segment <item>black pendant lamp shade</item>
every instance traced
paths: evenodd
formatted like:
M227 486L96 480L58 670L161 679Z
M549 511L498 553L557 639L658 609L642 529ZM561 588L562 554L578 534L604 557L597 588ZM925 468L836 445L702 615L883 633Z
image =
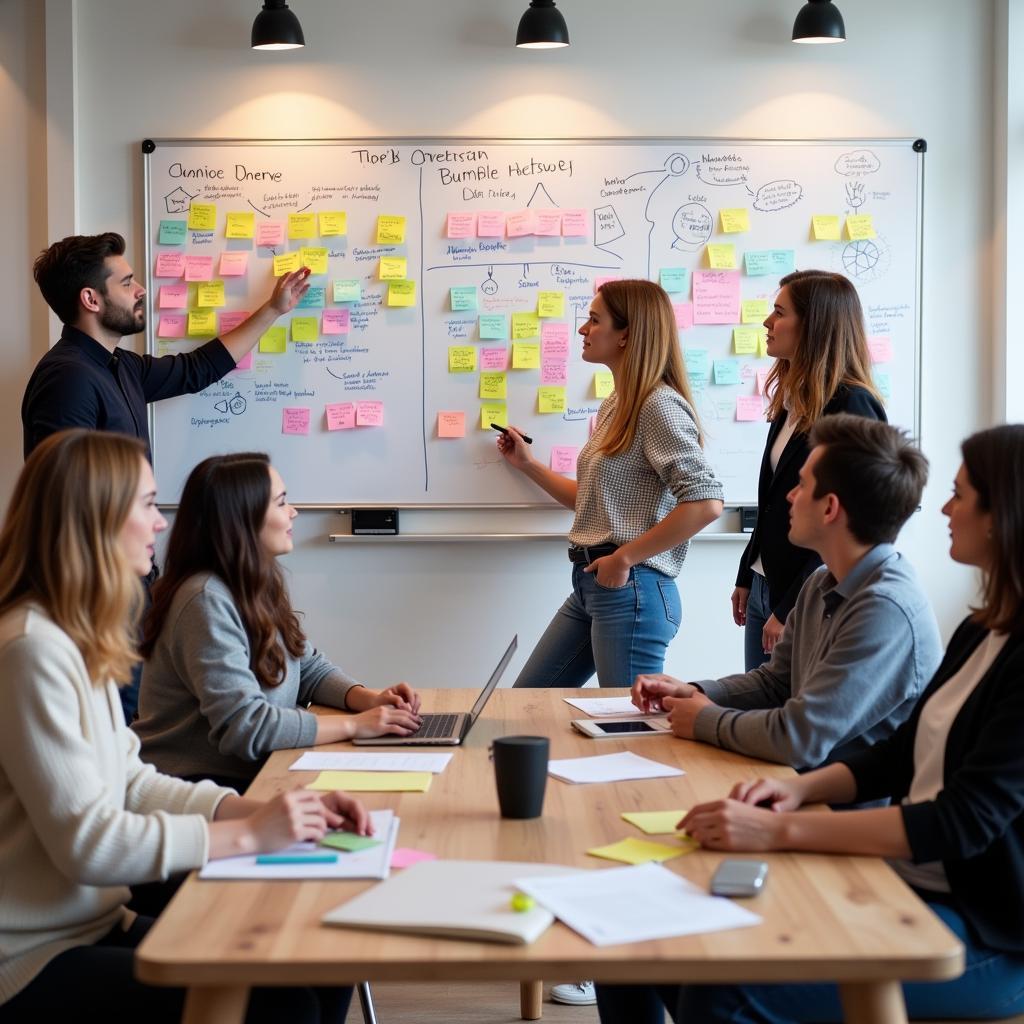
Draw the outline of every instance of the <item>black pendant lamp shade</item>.
M516 47L537 49L565 47L569 45L568 29L564 17L556 8L554 0L531 0L529 9L524 13L519 23L516 41Z
M797 15L793 26L792 41L798 43L812 44L845 42L846 36L842 15L831 0L808 0Z
M299 48L305 46L303 33L298 18L288 7L286 0L264 0L263 8L256 17L253 23L251 35L251 47L255 49L277 50Z

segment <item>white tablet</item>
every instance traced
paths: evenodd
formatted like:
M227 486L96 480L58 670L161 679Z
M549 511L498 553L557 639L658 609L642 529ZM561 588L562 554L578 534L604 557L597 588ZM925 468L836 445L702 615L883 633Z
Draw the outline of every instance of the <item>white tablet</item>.
M577 719L570 722L577 731L591 738L599 739L606 738L622 738L638 736L650 736L672 734L666 717L636 716L628 718L608 719Z

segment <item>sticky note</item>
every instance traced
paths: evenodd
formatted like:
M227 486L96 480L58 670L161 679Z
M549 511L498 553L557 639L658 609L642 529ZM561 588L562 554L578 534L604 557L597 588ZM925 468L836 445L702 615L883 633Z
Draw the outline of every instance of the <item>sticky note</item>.
M248 370L252 368L253 362L253 352L249 351L246 355L241 358L235 366L234 370L229 372L235 372ZM224 331L222 325L222 333L228 333Z
M561 210L534 210L534 234L540 236L556 236L561 235Z
M302 265L301 260L301 256L299 251L292 251L273 256L273 276L280 277L300 269Z
M767 347L767 331L759 338L759 349L758 354L759 358L768 358Z
M483 371L505 371L508 367L508 349L503 347L501 348L482 348L480 351L480 369Z
M558 291L542 291L538 293L537 310L537 316L543 318L560 318L564 316L565 304L564 292Z
M188 285L183 283L178 285L163 285L159 289L158 309L176 309L188 307Z
M503 314L482 314L479 319L479 335L481 340L503 340L508 339L509 335L507 317Z
M567 209L562 211L561 224L563 237L584 237L588 235L587 209Z
M714 383L717 385L731 385L740 383L739 365L737 361L732 359L716 359L714 362Z
M550 468L557 473L566 473L575 474L576 466L579 449L574 446L552 446L550 456Z
M318 213L318 219L319 233L321 237L347 235L347 213L343 211L324 211Z
M876 386L883 399L887 399L891 398L891 375L887 372L875 371L873 375Z
M361 300L361 282L357 279L342 279L333 281L333 302L355 302Z
M835 215L812 215L812 237L814 241L832 240L836 241L840 240L840 232L839 217Z
M248 252L223 252L220 257L218 273L222 276L241 276L246 274L248 261Z
M316 214L310 212L290 213L288 219L288 239L310 239L316 237Z
M760 251L745 251L744 256L745 271L748 276L771 276L780 277L792 272L795 268L795 250L762 250Z
M242 323L250 317L250 311L224 311L219 316L219 329L221 336L225 335L236 328Z
M686 293L689 288L689 269L681 267L662 268L659 275L660 285L668 294Z
M161 220L159 226L158 244L165 245L179 245L184 243L186 239L186 221L178 220Z
M755 327L738 327L733 329L733 350L736 355L757 355L759 348L759 341L764 329Z
M541 360L541 367L540 384L545 385L566 386L568 382L568 367L566 362L562 360Z
M391 280L389 284L387 302L388 307L411 307L415 305L416 295L416 282L411 280Z
M195 337L212 336L217 334L217 316L214 310L196 310L189 313L187 331L189 337Z
M613 281L622 280L621 275L608 275L604 276L594 277L594 290L595 294L605 283Z
M505 372L481 372L479 383L479 399L505 399L507 395L507 376Z
M421 861L437 860L437 855L432 853L412 848L401 847L397 847L393 850L390 866L395 869L400 869L408 867Z
M569 355L569 325L565 323L548 321L541 324L541 340L542 358L548 360L558 359L567 362Z
M713 271L694 271L693 276L693 318L695 324L734 324L740 321L740 274L736 271Z
M319 275L328 273L328 249L321 247L308 247L304 246L299 250L301 265L309 268L312 274Z
M478 211L477 216L477 237L505 237L505 215L503 211Z
M283 244L285 239L284 224L280 222L261 222L256 227L256 245L262 247L268 247L277 246Z
M512 346L512 369L538 369L541 363L540 344L533 342L515 342Z
M536 313L528 312L521 312L511 314L512 340L526 339L540 336L540 319Z
M476 229L476 217L475 213L455 212L447 213L446 234L449 239L462 239L472 237Z
M566 387L540 386L537 390L538 412L544 414L562 413L566 411Z
M350 311L346 308L341 309L325 309L322 315L322 332L325 336L347 334L350 328Z
M477 310L477 290L475 286L455 286L450 289L450 306L452 311L473 311Z
M382 245L395 245L405 243L406 217L395 215L379 215L377 221L376 243Z
M318 338L318 321L316 317L293 317L291 320L291 336L293 342L315 342Z
M254 237L255 231L255 212L229 212L226 217L225 237L231 239L250 239Z
M216 226L216 205L212 204L191 202L187 226L190 230L213 230Z
M356 403L356 425L364 427L379 427L383 425L384 419L384 404L380 401L362 401Z
M438 437L448 439L461 438L465 436L465 413L461 411L439 411L437 419L437 429Z
M218 308L226 305L225 288L222 279L198 284L196 292L196 305L201 308Z
M634 865L653 861L660 862L669 860L689 852L687 848L680 846L671 846L657 842L630 837L612 844L587 850L587 855Z
M534 222L532 210L524 210L507 213L505 218L506 232L509 238L521 237L533 234Z
M761 324L766 319L770 312L772 307L770 302L765 299L748 299L741 302L741 323L746 324Z
M673 303L673 309L678 330L688 330L693 328L694 324L694 305L690 302L684 303Z
M757 368L756 375L756 386L757 394L764 396L767 390L767 380L771 369L767 367Z
M492 422L501 426L508 427L507 407L504 402L492 403L481 404L480 430L490 430Z
M679 832L677 825L689 811L685 809L674 810L639 812L621 812L621 818L639 829L646 834L675 834Z
M709 376L709 357L707 349L693 348L686 348L683 353L687 374L689 378L697 380L706 380Z
M322 286L309 286L306 291L297 304L296 308L323 308L326 303L326 289Z
M355 407L353 403L331 403L324 406L327 423L327 430L332 431L355 428Z
M184 314L161 314L158 325L157 336L161 338L182 338L185 336L187 324L187 316Z
M282 326L275 326L267 330L261 337L259 343L259 351L262 353L282 353L286 352L287 346L287 335L286 328Z
M736 402L736 417L737 421L746 422L761 420L763 413L763 398L759 395L745 395L743 396L738 396Z
M891 341L888 336L869 336L866 340L872 363L881 363L890 362L892 358L892 350ZM163 294L164 288L161 288L161 297Z
M730 243L711 243L706 246L707 264L710 269L719 269L730 270L736 268L736 261L735 246Z
M212 278L213 266L213 256L185 255L185 261L184 276L186 281L207 281Z
M282 411L282 433L290 435L309 435L311 413L309 407L284 407Z
M450 373L474 372L476 368L476 349L471 346L448 346L448 368Z
M745 208L724 208L719 210L721 228L723 233L731 233L748 232L750 228L749 210Z
M433 777L430 772L384 772L362 771L321 771L314 782L306 786L309 790L344 790L350 792L427 792Z
M847 236L850 240L862 240L876 238L872 215L866 214L848 215L845 224Z
M407 259L404 257L382 257L380 261L379 270L379 280L402 280L406 278L407 274Z
M594 389L595 397L601 399L606 398L611 395L614 389L614 375L609 371L598 371L594 373Z
M338 831L328 833L320 839L319 845L324 847L341 850L348 852L356 852L380 845L383 840L369 836L364 836L349 832Z

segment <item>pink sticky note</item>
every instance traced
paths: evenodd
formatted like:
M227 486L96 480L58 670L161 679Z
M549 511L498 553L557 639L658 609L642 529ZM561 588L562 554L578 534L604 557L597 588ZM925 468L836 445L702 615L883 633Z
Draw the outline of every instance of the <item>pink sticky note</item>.
M870 336L866 339L872 363L883 363L892 361L892 351L891 340L889 336Z
M757 394L762 396L766 394L767 378L770 372L770 368L759 368L756 372L756 382Z
M437 419L437 430L439 438L461 438L465 436L465 413L461 411L439 411Z
M561 386L567 386L568 380L567 362L559 359L542 360L540 385Z
M384 425L384 403L380 401L361 401L356 404L356 426L377 427Z
M588 235L587 210L583 209L572 209L563 211L561 220L562 232L563 237L579 237Z
M693 320L695 324L735 324L740 322L740 272L736 270L705 270L693 272Z
M483 371L503 371L508 369L508 352L507 348L484 348L480 350L480 369Z
M160 315L157 336L163 338L181 338L185 336L187 324L187 314L169 314L165 313Z
M310 422L311 416L309 407L285 407L282 411L282 433L290 435L308 435L310 430Z
M327 427L329 431L355 428L355 406L351 403L334 403L325 405L325 410L327 421Z
M411 848L400 847L393 850L390 866L397 869L405 868L421 861L428 861L437 859L437 855L432 853Z
M575 473L579 448L572 446L553 446L551 450L550 467L555 473Z
M542 360L559 360L566 361L569 357L569 324L561 322L544 321L541 326L541 344Z
M247 273L248 252L242 251L240 252L224 252L221 254L218 274L223 277L232 276L241 276Z
M507 237L512 238L534 234L534 219L532 211L528 210L507 213L505 220Z
M505 237L505 213L501 211L480 211L477 215L477 237Z
M228 333L236 328L251 315L249 311L229 311L220 313L219 318L219 332L221 336Z
M447 216L447 237L451 239L461 239L474 236L476 228L476 215L472 213L460 213L450 212Z
M248 370L252 368L253 362L253 352L251 350L235 365L235 371Z
M762 398L758 395L745 395L743 396L738 396L736 402L736 419L739 421L757 421L761 419L763 415L763 403Z
M559 236L562 232L562 211L557 210L538 210L534 212L535 220L534 234L541 236Z
M606 283L611 281L622 280L621 275L616 275L612 276L603 276L595 277L594 282L594 287L595 293Z
M348 334L350 327L350 310L346 308L323 309L322 320L322 334L331 335Z
M188 284L166 285L159 287L158 309L169 309L186 308L188 304Z
M172 251L158 252L155 268L154 276L160 278L181 278L185 270L185 257L183 253Z
M207 281L213 278L213 256L185 255L185 271L184 275L186 281Z
M673 307L675 314L676 324L679 330L685 330L692 329L694 325L694 310L693 303L688 302L686 303L674 303Z
M261 222L256 225L256 233L255 238L257 247L266 247L277 246L283 244L285 235L284 226L284 222Z

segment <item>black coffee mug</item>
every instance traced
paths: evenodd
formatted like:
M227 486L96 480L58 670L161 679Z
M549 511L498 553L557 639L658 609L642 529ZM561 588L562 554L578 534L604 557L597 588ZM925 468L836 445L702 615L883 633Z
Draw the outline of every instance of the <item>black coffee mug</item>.
M498 799L502 817L514 819L528 819L540 817L542 811L548 770L549 742L548 737L524 736L508 736L495 739L492 750Z

